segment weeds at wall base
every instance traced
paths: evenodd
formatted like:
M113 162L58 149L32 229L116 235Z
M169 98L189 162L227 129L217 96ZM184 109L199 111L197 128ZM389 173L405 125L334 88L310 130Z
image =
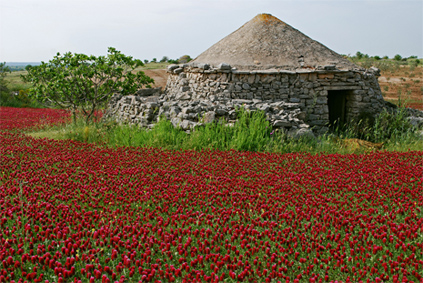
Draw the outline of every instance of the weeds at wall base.
M111 121L99 121L89 124L85 123L83 119L78 119L76 123L48 127L38 131L29 133L32 137L58 139L70 139L82 142L101 144L107 147L151 147L175 150L199 150L206 149L229 150L288 153L294 152L323 153L363 153L376 150L371 148L363 148L339 142L339 140L350 139L360 139L383 144L383 150L390 151L422 150L423 146L422 136L410 125L406 118L404 111L400 110L395 114L383 112L370 123L360 121L352 126L341 129L337 128L331 132L314 139L304 137L297 139L290 138L283 130L272 130L263 113L259 112L250 113L240 110L238 120L233 126L222 121L218 123L207 124L188 133L174 127L169 120L162 119L151 129L145 129L135 125L124 125Z

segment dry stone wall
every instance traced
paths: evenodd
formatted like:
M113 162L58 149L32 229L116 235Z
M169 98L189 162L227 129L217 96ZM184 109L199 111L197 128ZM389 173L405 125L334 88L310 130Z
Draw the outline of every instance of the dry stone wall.
M352 120L364 112L372 114L380 113L386 105L381 94L377 80L378 70L372 68L366 71L358 70L340 71L328 65L321 70L299 70L295 71L277 70L263 70L239 71L226 64L221 64L215 68L211 68L207 64L191 65L172 65L168 67L169 76L166 88L163 93L143 91L135 95L129 96L115 95L110 102L106 116L124 123L137 124L144 127L151 127L162 117L170 120L175 127L180 127L184 130L189 131L202 125L224 119L231 125L236 122L236 109L242 107L250 111L260 110L265 112L268 119L273 128L280 128L295 136L304 134L308 135L325 133L328 129L329 117L328 96L333 91L342 91L346 99L346 116L347 122Z
M202 64L198 66L174 65L169 67L170 74L164 99L171 101L181 100L185 101L205 99L215 103L224 104L237 99L255 101L258 109L272 108L272 104L280 102L296 105L299 112L301 112L300 118L317 132L326 132L329 119L328 92L335 90L342 90L348 93L346 97L347 120L350 121L362 112L378 113L384 108L384 102L377 79L378 69L370 69L364 72L360 70L342 71L328 65L321 70L299 70L295 71L275 70L267 70L239 71L223 64L211 70L208 65ZM275 121L284 120L284 113L277 111L269 111L268 116L274 125L281 124Z

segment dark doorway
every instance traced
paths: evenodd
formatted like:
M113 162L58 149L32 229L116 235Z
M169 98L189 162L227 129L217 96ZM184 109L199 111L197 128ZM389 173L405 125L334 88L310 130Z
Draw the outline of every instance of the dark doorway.
M343 128L346 123L346 98L349 93L349 90L329 90L328 93L328 97L329 119L329 124L331 128Z

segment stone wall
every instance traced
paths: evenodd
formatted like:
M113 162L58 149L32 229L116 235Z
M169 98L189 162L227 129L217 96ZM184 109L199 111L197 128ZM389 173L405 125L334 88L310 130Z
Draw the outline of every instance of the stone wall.
M329 121L328 92L332 90L344 90L348 93L346 97L347 121L351 121L363 112L374 113L379 113L385 105L377 79L378 69L370 69L366 72L358 71L341 71L327 66L322 70L301 70L295 71L273 70L238 71L225 64L221 64L216 68L210 70L208 65L203 64L199 66L181 65L170 66L168 70L170 73L165 92L166 94L163 98L168 101L187 101L204 99L219 104L225 104L235 99L239 99L260 102L269 105L276 102L295 103L302 114L303 121L312 127L317 132L325 132ZM277 111L271 111L268 116L271 121L281 120L281 114Z
M327 66L320 70L299 70L295 71L277 70L265 70L239 71L226 64L221 64L215 68L202 64L196 66L185 64L183 65L172 65L168 67L169 76L166 88L163 93L143 91L135 95L125 96L115 95L110 102L106 116L121 122L135 124L145 127L151 127L161 117L168 119L176 126L188 131L207 123L211 123L223 118L231 125L236 122L236 109L242 107L252 111L257 110L264 111L273 128L281 128L294 135L300 132L309 134L311 128L317 134L326 132L329 121L329 115L328 96L331 91L341 90L346 99L346 116L347 122L357 117L364 112L377 115L386 106L377 81L378 69L372 68L366 71L360 70L340 71L331 66Z

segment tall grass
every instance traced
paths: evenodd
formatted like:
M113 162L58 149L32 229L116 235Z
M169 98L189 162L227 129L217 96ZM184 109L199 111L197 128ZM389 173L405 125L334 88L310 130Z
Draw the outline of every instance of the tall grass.
M373 142L384 143L384 149L401 151L414 150L421 150L423 146L423 140L406 119L405 112L401 110L396 113L383 112L375 120L370 122L363 120L341 130L337 129L327 134L314 139L310 138L303 138L295 139L291 138L283 131L272 131L264 113L260 111L251 112L241 109L238 113L238 122L232 125L227 123L222 120L217 123L213 123L198 127L188 133L174 127L170 121L162 119L151 129L141 128L135 125L123 125L110 121L103 121L87 124L81 119L74 123L63 126L55 126L29 134L38 137L44 137L58 139L71 139L84 142L101 144L110 147L120 146L141 147L152 147L176 150L199 150L206 149L252 151L260 151L286 153L292 152L327 153L340 153L363 152L369 149L348 148L338 140L358 138Z

